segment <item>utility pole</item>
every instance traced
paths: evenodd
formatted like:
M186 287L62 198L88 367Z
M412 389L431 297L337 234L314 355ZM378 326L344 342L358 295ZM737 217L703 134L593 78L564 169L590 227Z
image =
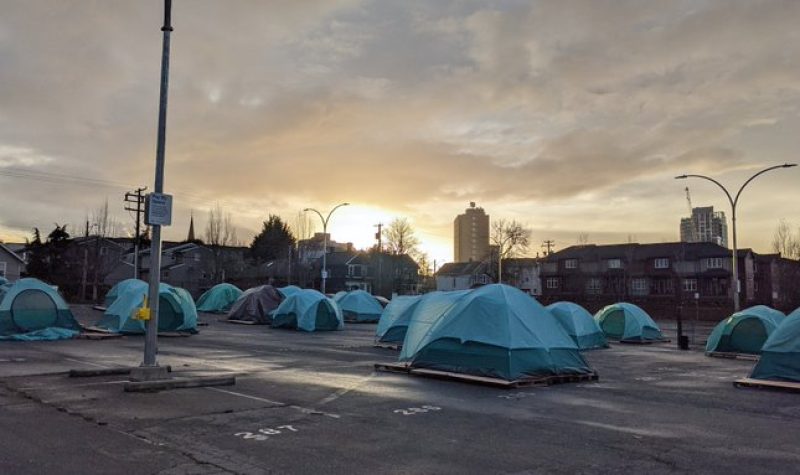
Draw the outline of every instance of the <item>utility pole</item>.
M555 246L555 242L552 240L545 240L542 245L541 247L546 250L545 251L545 257L550 255L551 253L552 255L552 250Z
M139 188L132 192L126 192L124 201L127 203L135 203L135 208L126 205L124 210L136 212L135 236L134 241L134 259L133 263L134 267L134 278L139 279L139 255L141 239L141 233L140 228L141 216L144 212L145 196L141 193L148 188L146 186Z
M383 256L382 245L382 233L383 223L379 223L373 226L377 227L377 231L375 236L378 242L378 263L377 284L376 286L378 291L380 291L382 287L382 260Z

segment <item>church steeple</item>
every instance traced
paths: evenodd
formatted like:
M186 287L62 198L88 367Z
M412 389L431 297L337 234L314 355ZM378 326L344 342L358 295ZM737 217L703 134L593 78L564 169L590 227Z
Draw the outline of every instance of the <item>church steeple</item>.
M195 236L193 218L193 212L192 210L190 217L190 222L187 239L188 242L191 242L195 240Z

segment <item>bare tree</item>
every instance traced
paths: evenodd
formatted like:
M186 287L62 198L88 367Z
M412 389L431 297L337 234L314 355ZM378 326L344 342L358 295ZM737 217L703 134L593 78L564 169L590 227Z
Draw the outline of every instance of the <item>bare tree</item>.
M784 257L797 259L800 255L800 232L796 235L792 232L790 224L785 219L781 219L774 233L772 241L772 248L774 252L779 253Z
M88 247L84 247L83 263L83 275L81 279L81 296L86 299L86 291L87 275L91 270L92 284L92 301L97 301L99 297L99 288L100 284L114 268L118 261L119 256L109 252L114 246L106 246L105 237L115 237L121 228L121 223L114 217L110 215L108 199L106 199L103 204L94 210L87 221L88 233L95 237L91 252Z
M418 247L420 243L419 239L414 234L414 230L412 226L406 218L396 218L384 228L382 232L384 243L384 249L390 254L398 255L407 254L413 257L419 255Z
M582 245L587 245L589 242L589 234L585 232L582 232L578 234L577 239L577 244Z
M528 251L531 234L531 229L514 220L508 221L504 219L500 219L493 222L491 228L491 242L497 248L498 268L498 283L502 282L502 260L522 255Z
M205 231L205 241L211 248L214 256L213 269L213 276L214 281L224 280L224 276L223 247L230 246L236 246L240 244L235 227L232 222L232 218L231 214L224 211L218 202L214 208L210 208Z
M231 214L224 211L217 202L214 208L210 209L205 231L205 243L212 246L230 246L238 243L238 239L236 229L232 222L232 218Z
M314 221L312 221L308 213L300 211L296 217L293 231L294 236L299 240L297 241L309 239L313 234L315 230Z

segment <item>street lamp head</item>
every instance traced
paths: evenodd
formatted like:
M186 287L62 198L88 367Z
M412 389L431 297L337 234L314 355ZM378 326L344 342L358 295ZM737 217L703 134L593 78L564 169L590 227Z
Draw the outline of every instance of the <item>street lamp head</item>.
M676 176L675 179L687 179L688 177L688 175L683 174L685 175Z
M349 202L345 202L341 204L343 205L341 206L347 206L351 204Z
M306 212L310 211L312 209L308 208L304 208L303 211Z
M797 166L797 164L795 163L786 163L781 167L785 168L789 168Z

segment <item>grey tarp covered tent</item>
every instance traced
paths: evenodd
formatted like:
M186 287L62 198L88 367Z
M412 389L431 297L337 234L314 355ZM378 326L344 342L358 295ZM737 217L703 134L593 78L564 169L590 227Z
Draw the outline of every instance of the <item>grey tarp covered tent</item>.
M261 324L270 324L272 321L272 313L280 304L284 299L282 293L271 285L264 285L248 289L235 301L227 315L228 320L245 321L249 321Z
M551 314L533 298L516 288L501 284L490 284L461 295L439 318L425 318L418 306L410 323L399 360L407 363L413 368L425 368L512 380L528 376L549 376L567 374L589 374L593 372L573 341Z

